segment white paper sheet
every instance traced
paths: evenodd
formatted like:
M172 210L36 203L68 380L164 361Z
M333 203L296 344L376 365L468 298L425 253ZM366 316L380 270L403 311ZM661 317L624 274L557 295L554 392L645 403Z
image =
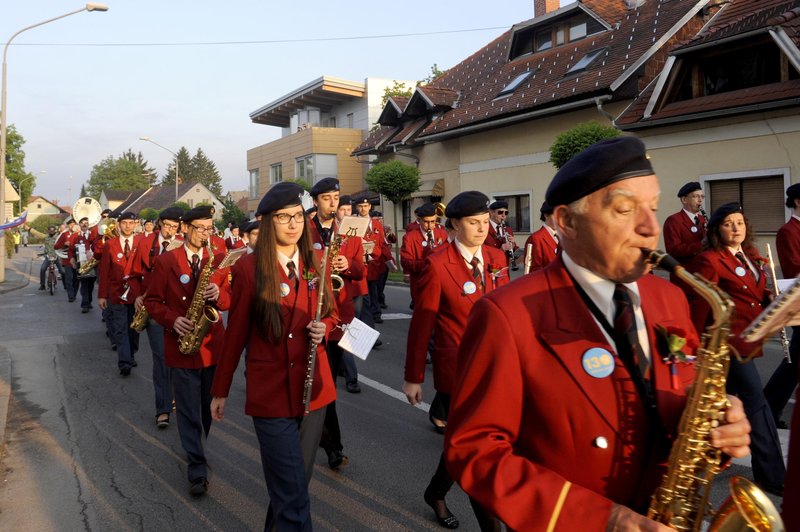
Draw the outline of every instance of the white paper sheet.
M339 347L351 353L361 359L366 360L380 333L355 317L351 323L343 326L344 330L343 336L339 342Z

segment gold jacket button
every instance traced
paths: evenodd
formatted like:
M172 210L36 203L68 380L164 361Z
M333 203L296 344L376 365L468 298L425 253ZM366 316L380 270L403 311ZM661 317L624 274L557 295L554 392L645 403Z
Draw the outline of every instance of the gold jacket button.
M599 436L594 439L593 444L596 448L603 449L607 449L608 447L608 442L606 438L602 436Z

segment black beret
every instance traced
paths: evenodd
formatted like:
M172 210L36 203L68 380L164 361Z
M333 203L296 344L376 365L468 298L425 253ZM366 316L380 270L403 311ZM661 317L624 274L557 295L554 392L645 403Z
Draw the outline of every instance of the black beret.
M339 204L340 206L345 205L349 205L353 202L351 196L347 195L342 195L341 197L340 195L340 200Z
M107 208L102 211L101 210L101 215L107 215L111 213L112 211L111 209Z
M435 216L436 212L435 206L429 202L418 207L415 211L416 215L421 218Z
M258 221L248 221L243 223L240 232L244 234L249 233L253 230L259 228L260 222Z
M257 216L273 212L279 209L292 206L301 205L304 190L300 185L290 182L279 182L269 189L261 200L256 211Z
M370 217L381 217L383 216L382 212L373 210L369 213Z
M137 218L136 214L130 211L126 211L119 215L120 216L116 219L119 221L128 220L136 220Z
M647 156L644 143L637 138L624 136L597 142L574 156L562 166L548 186L545 198L548 203L554 207L571 203L613 183L630 178L655 174Z
M683 197L688 195L698 190L702 190L702 185L698 182L688 182L681 187L677 193L677 197Z
M168 207L161 211L159 218L161 220L167 220L180 221L184 213L183 209L179 207L171 206L173 207Z
M742 206L737 202L731 202L723 205L716 209L711 215L708 221L708 230L710 230L721 224L724 219L729 215L735 213L742 213Z
M195 220L203 220L212 218L215 211L213 206L209 205L201 205L193 208L187 211L183 214L182 221L186 223L189 223Z
M239 230L240 234L241 234L245 233L246 229L248 226L250 222L246 220L242 222L236 227Z
M544 201L541 206L540 209L540 221L544 222L546 218L546 215L548 215L552 214L554 210L552 206L549 205L547 201Z
M497 200L489 205L489 209L492 210L503 209L507 209L508 207L508 202L504 200Z
M317 212L317 207L315 206L313 206L305 210L305 212L308 216Z
M787 199L786 202L786 206L791 209L795 208L794 201L796 199L800 199L800 183L789 186L786 190Z
M331 177L327 177L320 180L314 184L310 191L310 195L313 197L316 197L320 194L331 192L340 191L339 180L335 178Z
M363 194L353 198L353 205L366 204L371 204L371 203L367 195Z
M465 191L458 194L450 200L445 210L445 216L448 218L459 218L486 213L489 209L489 198L481 192L477 191Z

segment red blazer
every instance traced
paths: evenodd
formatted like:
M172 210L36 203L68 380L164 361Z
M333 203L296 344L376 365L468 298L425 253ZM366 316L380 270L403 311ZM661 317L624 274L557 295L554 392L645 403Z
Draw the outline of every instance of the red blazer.
M653 432L649 430L645 411L624 364L613 354L613 373L598 379L583 369L584 357L590 349L601 348L611 356L614 352L575 288L560 258L543 270L521 278L479 300L470 315L459 352L459 368L445 439L445 456L450 473L463 489L513 530L558 530L605 530L613 501L645 513L652 493L660 482L669 450L668 445L656 446L657 452L648 451ZM652 355L655 392L659 414L667 431L674 432L685 402L683 387L692 381L693 365L677 363L678 390L671 387L670 366L661 360L667 351L655 330L656 325L681 329L696 345L697 337L689 317L689 308L682 291L656 276L646 274L638 282Z
M239 237L234 242L233 237L229 237L224 240L227 249L236 249L241 248L246 246L245 242Z
M434 385L437 391L451 394L456 373L456 362L458 347L462 341L469 313L473 306L482 296L480 287L472 294L465 294L464 285L473 281L472 274L454 243L450 243L440 251L429 255L425 262L425 266L418 282L418 290L414 303L414 309L408 333L405 372L405 381L419 383L424 381L426 354L431 336L433 335L434 348L431 354L434 373ZM487 293L509 282L509 276L504 253L484 244L481 248L485 267L485 285ZM496 277L488 272L499 271Z
M506 239L499 234L494 228L494 227L490 221L489 228L489 233L485 243L486 244L496 248L502 250L502 245L506 243ZM506 226L506 230L509 236L511 237L515 236L513 230L508 226ZM513 247L514 250L518 249L518 245L515 243Z
M73 235L68 229L60 234L56 241L54 245L54 249L63 251L67 253L67 258L61 259L62 266L67 266L72 267L69 258L69 251L71 247L71 241Z
M137 250L129 264L129 283L136 286L136 289L139 294L145 294L147 290L150 277L156 259L163 255L161 247L159 244L158 233L153 233L142 238L137 247Z
M98 298L106 298L110 304L133 304L135 299L139 296L138 285L127 283L128 279L129 267L128 263L134 256L142 236L137 234L132 236L132 244L130 254L126 260L118 237L111 238L106 241L100 261L98 274L99 278ZM125 302L119 298L125 290L126 283L130 288Z
M246 363L246 401L245 410L248 415L258 417L299 417L304 415L303 395L309 345L307 326L316 311L317 288L309 289L308 283L301 278L297 292L291 288L289 294L281 300L283 320L283 338L275 345L262 338L253 324L253 296L255 292L255 254L248 254L237 261L232 268L233 280L233 300L237 302L230 310L224 347L211 390L214 397L227 397L243 349L247 346L248 352ZM337 397L324 345L320 344L317 348L311 406L312 411L323 408ZM337 319L334 315L323 320L329 332ZM290 282L280 266L276 265L280 269L283 284L291 286ZM301 262L297 271L305 271Z
M737 350L742 357L752 354L762 356L762 343L749 343L739 339L739 335L761 312L770 302L771 294L766 287L766 276L763 269L756 260L757 254L754 250L745 250L753 265L760 269L758 282L751 273L741 276L735 272L742 264L727 249L719 250L707 250L697 256L690 271L701 275L706 279L716 284L731 297L736 308L730 326L729 344ZM691 299L692 305L692 318L697 330L702 332L711 318L708 303L694 295Z
M221 316L219 321L211 325L210 331L202 341L200 349L195 354L185 355L178 350L179 336L172 328L176 319L187 314L197 285L197 280L193 278L190 263L186 256L186 251L183 247L167 252L154 261L154 267L148 282L148 290L145 296L144 303L150 316L164 328L164 346L165 362L168 367L196 369L213 366L218 362L224 340L225 330ZM228 280L229 268L213 270L210 282L220 287L220 296L213 306L222 312L230 307L231 299L230 285ZM214 263L218 264L224 259L224 252L214 254ZM205 251L200 264L201 269L208 263L208 255ZM182 279L188 281L183 284Z
M698 214L701 221L697 227L683 210L669 216L665 221L663 228L663 234L666 252L681 263L685 268L689 265L696 255L700 253L702 248L702 241L705 235L705 221L702 216ZM692 231L693 227L696 231Z
M442 249L443 245L447 243L447 232L443 229L437 227L432 230L434 244L432 247L423 235L418 225L415 230L406 233L403 237L400 253L401 261L401 265L404 273L409 274L410 278L410 288L412 300L415 300L418 283L424 268L426 259L433 251Z
M784 278L788 279L796 277L800 274L800 222L796 217L791 217L790 220L779 229L776 236L776 245L778 258L781 270Z
M539 230L530 235L526 241L525 246L526 254L528 244L532 244L530 273L544 268L555 259L558 252L558 243L551 235L546 227L542 226Z
M392 259L391 250L385 238L385 230L381 222L375 219L371 219L370 224L370 228L364 238L364 241L376 242L371 254L369 255L367 265L367 281L377 281L387 269L386 262Z

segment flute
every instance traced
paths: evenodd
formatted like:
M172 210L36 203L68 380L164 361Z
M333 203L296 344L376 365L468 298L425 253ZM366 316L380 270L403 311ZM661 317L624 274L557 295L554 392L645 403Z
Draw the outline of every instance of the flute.
M530 271L532 263L532 249L533 245L530 243L526 244L526 249L524 263L524 274L527 275Z
M303 401L304 407L304 415L308 415L310 411L310 404L312 396L313 384L316 361L316 353L318 344L314 341L310 341L307 362L307 370L304 385ZM320 322L322 317L322 310L324 299L324 289L327 283L326 278L327 262L330 249L330 242L324 246L323 256L320 265L320 272L317 278L318 284L318 292L314 322ZM331 230L331 242L336 231Z
M780 295L780 289L777 282L775 268L770 246L767 242L766 247L767 257L771 276L776 297ZM787 363L791 363L791 357L789 348L789 344L786 333L785 327L780 329L780 338L784 353Z

